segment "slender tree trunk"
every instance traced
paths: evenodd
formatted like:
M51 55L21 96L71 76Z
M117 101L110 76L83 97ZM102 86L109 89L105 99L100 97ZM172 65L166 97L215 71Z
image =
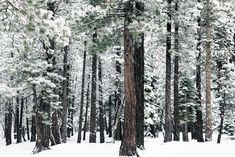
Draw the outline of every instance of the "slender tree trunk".
M167 0L168 9L167 16L167 35L166 52L166 80L165 97L165 133L164 142L167 142L172 141L172 128L171 111L171 51L170 53L171 49L171 16L172 0Z
M223 101L220 105L220 121L219 132L217 140L217 143L220 143L221 141L222 133L224 126L224 121L225 107L226 102L224 101L226 101L225 94L224 92L223 94Z
M179 54L178 56L179 50L179 29L178 14L178 9L179 1L177 0L175 2L175 13L176 11L175 20L175 35L174 33L175 39L175 52L174 67L174 133L173 131L174 137L174 141L179 141L180 139L180 125L179 108Z
M222 92L222 86L220 81L218 81L218 98L222 98L222 100L219 100L220 109L219 107L220 113L220 123L218 132L219 134L218 133L217 143L220 143L221 142L221 138L223 129L224 116L225 112L225 94L226 93ZM217 67L218 71L217 75L217 79L220 80L222 76L221 72L223 69L222 70L223 65L222 61L217 61Z
M20 113L20 117L19 121L20 119L19 124L20 133L24 140L25 141L24 135L23 132L24 132L23 129L23 118L24 104L24 99L22 96L21 100L21 104ZM22 142L22 137L21 140Z
M99 85L99 119L100 135L100 143L104 143L105 142L104 131L105 127L104 122L104 113L103 98L102 81L102 64L100 56L99 58L99 62L98 66L99 72L98 71Z
M124 122L123 139L121 143L121 145L119 153L120 156L133 156L137 155L136 144L136 100L135 81L134 66L135 68L134 57L135 53L134 44L133 34L129 31L128 26L131 21L130 15L132 15L134 10L133 4L130 0L124 3L125 20L124 25L124 72L125 94L125 99L124 118Z
M109 133L107 121L107 117L105 115L104 119L105 127L106 135L109 135ZM104 115L106 111L104 109Z
M97 55L95 54L93 54L92 59L92 82L91 87L92 85L91 90L91 104L90 121L90 132L89 143L96 143L96 87L97 73L96 75L97 71ZM97 32L95 32L93 36L93 42L96 42L97 36Z
M62 107L63 105L62 114L63 112L62 121L62 142L65 143L67 142L67 134L68 118L68 77L67 79L68 75L68 46L66 46L64 50L64 63L63 78L64 76L65 80L63 80L63 96Z
M109 111L108 109L109 115L109 122L108 127L109 133L109 137L112 137L112 103L111 94L109 97Z
M12 133L11 135L12 131L12 111L13 111L11 102L9 100L6 102L6 106L5 119L5 134L4 132L6 140L6 145L8 145L12 144Z
M17 96L16 99L16 106L17 104L16 109L16 119L15 117L16 123L15 121L16 125L17 139L17 143L21 143L22 141L21 135L20 120L19 121L20 113L19 109L20 105L19 107L20 103L19 96Z
M75 97L76 96L72 95L72 108L70 108L69 112L71 124L70 123L71 127L71 131L70 129L71 136L74 136L74 109L75 101Z
M21 104L20 113L20 119L19 123L21 135L25 142L24 132L23 121L24 105L24 99L22 96L21 100Z
M198 53L196 60L197 64L196 69L196 82L197 98L196 115L196 125L195 123L196 137L198 142L204 142L203 133L203 124L202 113L201 96L201 58L202 60L201 56L202 52L201 47L202 46L201 41L202 37L201 33L201 17L199 17L198 20L198 27L199 27L197 31L198 37L197 49ZM198 3L201 3L201 0L198 0Z
M87 88L87 95L86 93L87 98L85 99L87 99L85 113L85 118L83 130L84 131L83 134L83 140L87 139L86 138L87 125L88 113L89 104L90 98L89 100L90 96L89 93L90 95L90 84L88 81ZM88 75L88 80L90 80L90 75Z
M182 126L183 126L182 130L183 134L183 140L184 142L188 142L189 141L188 134L188 129L187 122L184 122Z
M85 47L84 54L83 63L83 67L82 80L81 95L80 110L79 120L78 133L77 143L81 143L81 136L82 128L83 116L84 96L85 80L86 64L86 40L84 43Z
M208 141L212 141L212 112L211 95L211 50L212 34L211 17L211 11L210 0L206 0L206 37L206 48L205 46L206 54L206 118L205 135L205 140Z
M29 115L28 106L28 100L27 97L25 101L26 109L26 129L27 135L27 139L30 140L29 126L29 122L28 113Z
M136 96L136 132L137 130L136 137L137 147L141 149L144 149L144 99L145 101L144 94L144 33L141 33L138 38L140 38L136 41L135 46L135 70ZM137 15L138 16L142 16L142 15L144 11L144 3L142 2L136 2L136 9L138 10Z
M34 105L33 108L33 112L31 122L31 140L29 141L34 142L36 141L36 115L35 117L36 111L35 112L36 109L36 105L35 104L37 103L34 103L38 100L34 100L38 98L34 96L38 96L36 95L34 95L33 101Z
M111 133L113 137L113 142L115 142L115 140L121 140L121 119L120 115L121 109L121 83L120 79L121 71L121 64L119 60L121 55L121 53L120 48L117 48L116 51L116 58L117 56L116 63L116 73L115 88L115 112L114 121L113 132ZM112 108L110 105L110 114L111 114L112 110ZM110 115L110 119L113 117Z

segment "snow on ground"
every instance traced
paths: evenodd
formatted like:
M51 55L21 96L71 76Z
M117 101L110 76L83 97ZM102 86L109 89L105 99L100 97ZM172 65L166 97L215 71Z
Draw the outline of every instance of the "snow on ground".
M212 157L219 157L223 156L230 157L234 157L235 155L234 151L235 141L231 140L227 136L223 136L222 144L216 144L216 136L214 136L214 141L205 143L197 143L196 141L184 142L175 142L163 143L163 137L157 138L156 139L150 138L145 138L145 150L143 151L138 150L138 152L141 157L153 157L157 156L168 157L205 157L203 156ZM61 144L53 147L52 146L50 150L44 151L38 154L34 155L32 153L35 143L26 142L19 144L15 144L8 146L4 146L3 143L0 146L0 157L66 157L70 156L87 157L118 157L119 148L120 146L120 142L116 142L115 144L110 143L100 144L99 143L95 144L89 144L87 141L81 144L76 144L76 136L75 136L68 140L67 144ZM109 138L108 141L112 141Z

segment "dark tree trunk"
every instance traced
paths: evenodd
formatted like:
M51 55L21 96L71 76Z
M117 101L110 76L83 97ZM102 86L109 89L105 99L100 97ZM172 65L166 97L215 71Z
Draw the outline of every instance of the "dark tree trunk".
M102 81L102 65L101 58L99 58L99 62L98 66L99 72L98 71L99 85L99 119L100 135L100 143L104 143L105 142L104 131L105 127L104 124L104 113L103 98Z
M145 34L141 33L138 38L135 44L135 58L134 56L135 62L135 74L136 100L136 137L137 147L141 149L144 149L144 99L145 101L144 94L144 35ZM142 16L142 15L144 11L144 3L142 2L136 2L136 9L138 10L137 15L138 16Z
M104 119L105 127L106 135L109 135L109 133L108 130L109 132L108 128L107 117L105 115Z
M33 151L34 155L36 153L42 152L41 151L49 149L50 130L49 122L50 117L50 106L47 102L46 104L42 98L42 97L37 98L37 94L35 85L33 85L33 102L35 107L36 117L35 115L36 133L36 143L35 147ZM38 99L40 100L38 103ZM32 141L32 138L31 139Z
M62 112L63 113L62 120L62 142L65 143L67 142L67 134L68 118L68 77L67 79L68 75L68 47L67 45L64 49L64 62L63 77L64 77L63 84L63 94L62 107L63 105Z
M188 142L189 141L188 134L188 129L187 122L184 122L182 125L183 129L182 127L183 139L184 142Z
M225 92L223 95L223 102L220 103L220 120L219 131L217 132L219 132L217 140L217 143L220 143L221 141L222 132L224 127L224 121L225 107L225 103L226 99L225 96Z
M70 124L70 128L68 134L71 136L75 135L74 134L74 126L73 128L74 124L74 109L75 101L75 97L76 96L72 95L72 99L71 102L72 106L69 110L69 114Z
M12 136L11 138L12 134L11 135L12 131L12 111L13 113L12 105L10 101L7 101L6 104L5 120L5 134L4 132L6 140L6 145L8 145L12 144Z
M218 92L218 98L222 98L223 99L219 101L220 109L219 107L220 113L220 123L218 132L219 134L218 133L217 143L220 143L221 142L221 138L223 129L224 118L225 110L225 100L226 100L225 96L225 92L222 91L222 85L220 81L218 81L218 88L217 86L218 90L217 88ZM217 79L220 80L222 76L221 72L223 69L222 70L223 65L222 61L217 61L217 70L218 68L217 72L218 71L217 75Z
M212 141L212 132L213 134L212 125L212 111L211 92L211 79L212 71L211 73L212 68L212 64L211 66L212 61L211 46L212 37L212 33L211 14L211 0L206 0L206 7L205 5L206 13L206 17L205 21L206 25L206 41L205 45L206 57L206 68L205 66L206 72L206 116L205 135L205 140L208 141Z
M69 70L70 72L70 67L71 67L68 61L67 65L68 63L67 68L67 130L66 135L69 139L71 136L71 130L72 128L70 114L70 110L71 106L70 105L72 104L71 91L70 84L71 84L70 80L71 76ZM67 47L68 49L68 46Z
M33 100L34 98L33 103L34 101L33 112L31 122L31 140L29 141L34 142L36 141L36 118L35 114L36 106L35 104L36 100L34 100L38 98L37 97L35 98L36 95L34 95L34 96Z
M197 140L196 132L195 128L196 130L195 124L194 126L194 122L189 122L189 128L191 129L189 129L191 133L191 139L193 139Z
M112 137L112 103L111 94L109 97L109 101L108 106L109 104L108 108L109 107L108 111L109 117L109 122L108 127L109 137Z
M23 111L24 107L24 99L22 96L21 101L21 105L20 112L20 116L19 127L21 135L23 138L25 142L24 134L23 131L24 133L23 128L23 113L24 109ZM22 137L21 139L22 141Z
M89 93L90 95L90 84L88 80L87 90L87 95L86 93L87 98L85 99L87 99L85 113L85 118L83 130L84 131L83 134L83 140L87 139L86 138L87 125L88 113L89 104L90 98L89 100L90 96ZM88 79L89 81L90 79L90 75L88 75Z
M15 121L16 119L15 123L16 125L17 139L17 143L21 143L22 141L21 135L20 120L19 119L20 115L19 106L20 108L20 103L19 96L17 96L16 99L16 116Z
M58 110L56 109L54 109L54 112L52 114L52 125L51 129L52 135L54 137L51 137L52 141L51 139L51 146L58 144L62 143L61 142L61 137L60 133L59 129L60 130L59 126L58 117Z
M120 48L117 48L116 51L116 58L117 56L116 63L116 75L115 88L116 86L115 93L115 116L113 130L112 137L113 135L113 143L114 141L115 140L121 140L121 120L120 116L121 108L121 83L120 79L121 71L121 64L119 60L121 55ZM112 109L110 105L110 112L112 112ZM112 118L111 116L110 118Z
M82 80L81 95L80 110L79 120L78 133L77 143L81 143L81 136L82 128L83 116L84 96L85 80L86 64L86 40L84 43L85 47L83 61L83 67Z
M168 9L167 14L167 35L166 52L166 80L165 97L165 131L164 142L167 142L172 141L172 128L171 111L171 26L171 18L172 0L167 0Z
M198 39L197 48L198 54L196 60L197 64L196 69L196 82L197 98L196 115L196 125L195 123L196 137L198 142L204 142L203 133L203 124L202 113L201 96L201 58L202 60L201 55L202 52L201 47L202 46L201 41L202 37L201 32L201 17L199 17L198 20L198 27L199 27L197 31L198 33ZM201 0L198 0L199 3L201 3Z
M29 119L28 115L29 113L28 108L28 104L27 97L25 101L26 109L26 129L27 135L27 139L30 140L29 126Z
M124 72L125 94L125 99L124 118L124 122L123 139L121 143L121 145L119 153L120 156L133 156L137 155L136 144L136 93L134 68L135 68L134 58L135 52L134 47L134 43L133 34L129 31L128 26L131 21L131 19L129 16L133 14L134 9L133 4L130 0L124 3L125 20L124 25Z
M98 55L94 54L92 56L92 75L91 92L91 104L90 121L90 130L89 143L96 143L96 89L97 73L96 75L97 71L97 56ZM96 42L97 37L97 33L95 32L93 35L93 42Z
M174 67L174 133L173 131L174 137L173 141L179 141L180 139L180 125L179 108L179 54L178 56L179 50L179 30L178 13L178 6L179 1L177 0L176 0L175 5L176 16L175 25L175 52Z

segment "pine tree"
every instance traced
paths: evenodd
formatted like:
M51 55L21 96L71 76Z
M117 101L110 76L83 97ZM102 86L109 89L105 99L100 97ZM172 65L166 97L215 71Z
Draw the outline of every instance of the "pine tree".
M86 64L86 54L87 56L86 51L86 46L87 44L85 40L84 45L85 47L83 61L83 69L82 78L81 97L80 112L79 119L79 123L78 134L77 143L81 143L81 137L82 125L83 117L82 119L83 114L83 110L84 98L84 92L85 80Z
M136 93L135 88L134 61L134 57L135 53L134 46L134 42L133 35L128 28L128 26L131 22L131 16L132 16L134 12L134 6L132 1L126 1L124 4L125 19L124 32L124 58L125 62L124 63L125 93L125 99L124 118L124 122L123 139L120 146L119 155L122 156L134 156L137 154L136 145Z
M167 0L167 35L166 52L166 79L165 96L165 131L164 142L168 142L172 141L172 128L171 111L171 26L172 28L171 20L172 16L171 14L172 6L172 2L171 0Z
M211 52L212 34L211 16L211 2L210 0L206 0L205 8L206 10L206 17L205 21L206 25L206 44L205 48L206 54L206 114L205 139L207 141L211 141L212 139L212 110L211 93L211 60L212 60L211 56Z

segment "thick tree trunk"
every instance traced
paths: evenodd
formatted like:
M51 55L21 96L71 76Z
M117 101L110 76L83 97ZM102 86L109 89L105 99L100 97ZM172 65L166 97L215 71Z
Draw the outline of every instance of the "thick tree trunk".
M179 141L180 139L180 125L179 108L179 54L178 56L179 50L179 29L178 14L178 9L179 1L177 0L175 2L176 19L175 22L175 35L174 33L175 39L175 52L174 67L174 133L173 131L174 136L173 140L175 141Z
M6 104L5 120L5 134L4 132L6 140L6 145L8 145L12 144L12 133L11 135L12 131L12 114L13 110L12 105L10 101L7 101Z
M99 58L99 62L98 66L99 72L98 71L99 83L99 119L100 135L100 143L104 143L105 142L104 131L105 127L104 124L104 113L103 98L102 81L102 64L100 56Z
M136 137L137 147L141 149L144 149L144 99L145 101L144 94L144 35L145 34L141 33L138 38L135 44L135 58L134 56L135 62L135 77L136 97L136 132L137 130ZM138 16L142 16L142 15L144 11L144 3L142 2L136 2L136 9L138 10L137 15Z
M87 87L87 91L86 96L87 96L86 100L87 98L85 113L85 118L83 130L84 131L83 134L83 140L87 139L86 138L87 125L88 113L89 104L90 98L89 100L90 96L89 93L90 95L90 82L88 81ZM88 80L90 80L90 75L88 75Z
M197 31L198 37L197 49L198 53L196 60L197 64L196 69L196 82L197 98L196 115L196 125L195 123L196 137L198 142L204 142L203 133L203 124L202 113L201 96L201 59L202 61L201 55L202 51L201 46L202 46L201 41L202 37L201 33L201 17L199 17L198 20L198 27L199 27ZM198 3L201 3L201 0L198 0Z
M97 74L96 75L97 71L97 55L95 54L93 54L92 59L92 82L91 87L92 85L91 90L91 104L90 121L90 130L89 143L96 143L96 90L97 86L96 88ZM93 42L96 42L97 37L97 33L95 32L93 36Z
M86 40L84 43L85 47L83 61L83 67L82 80L81 95L80 110L79 119L78 134L77 143L81 143L81 136L82 128L83 116L84 96L85 80L86 64Z
M124 3L125 20L124 33L124 72L125 94L125 99L124 118L124 122L123 139L121 143L121 145L119 153L120 156L133 156L137 155L136 144L136 94L134 67L135 69L134 56L135 54L133 34L129 31L128 26L131 21L130 17L128 16L132 15L134 10L133 5L131 1L128 1Z
M37 108L36 115L36 143L35 147L33 151L34 155L36 153L42 152L41 151L49 149L50 129L49 121L50 119L50 104L46 103L42 98L43 97L38 98L40 99L40 102L37 102L37 95L36 90L34 85L33 89L34 103Z
M52 125L51 129L52 135L54 137L50 137L53 139L51 143L52 146L58 144L62 143L61 142L61 137L60 133L59 129L60 130L59 126L58 115L58 110L56 109L54 109L54 112L52 114Z
M205 51L206 49L206 118L205 135L205 140L208 141L212 141L212 111L211 94L211 61L211 50L212 34L211 17L211 11L210 0L207 0L206 3L206 40Z
M167 14L167 35L166 52L166 77L165 94L165 131L164 142L167 142L172 141L172 128L171 111L171 51L170 53L171 49L171 16L172 0L167 0L168 9Z
M184 122L182 125L183 129L182 127L183 139L184 142L188 142L189 141L188 134L188 129L187 122Z
M63 113L62 120L62 142L65 143L67 142L67 134L68 118L68 77L67 79L68 75L68 47L67 45L64 49L64 62L63 77L64 77L63 84L63 94L62 107L63 105L62 112Z

